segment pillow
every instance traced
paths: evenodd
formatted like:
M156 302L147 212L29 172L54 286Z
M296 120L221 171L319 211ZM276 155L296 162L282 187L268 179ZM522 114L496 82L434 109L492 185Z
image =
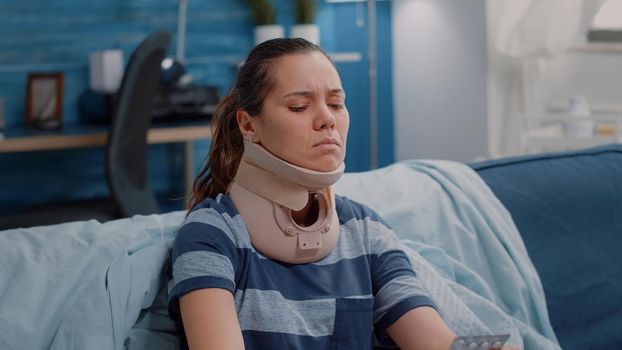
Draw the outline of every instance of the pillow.
M607 145L586 150L515 157L469 164L475 169L510 212L523 238L529 254L540 276L545 291L551 323L564 350L618 348L622 342L622 261L619 256L622 245L622 145Z

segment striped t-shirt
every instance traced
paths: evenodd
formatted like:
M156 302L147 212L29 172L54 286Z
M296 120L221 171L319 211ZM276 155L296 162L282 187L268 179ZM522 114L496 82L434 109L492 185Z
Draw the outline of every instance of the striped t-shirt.
M181 324L178 299L188 292L203 288L224 288L233 294L246 349L371 349L375 345L393 345L386 332L387 327L408 311L419 306L435 306L415 275L406 255L400 248L398 238L378 214L367 207L343 197L336 196L336 207L340 224L339 241L331 253L317 263L289 264L265 257L252 246L245 224L228 196L220 194L216 198L203 201L189 214L179 231L174 244L172 256L173 286L169 293L169 314Z

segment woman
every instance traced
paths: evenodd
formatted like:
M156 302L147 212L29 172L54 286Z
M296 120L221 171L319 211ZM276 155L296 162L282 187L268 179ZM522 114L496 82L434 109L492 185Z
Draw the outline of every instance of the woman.
M330 186L342 174L349 120L344 91L336 68L321 48L302 39L273 39L254 48L241 68L234 86L218 107L214 117L214 133L208 163L195 182L191 210L177 236L173 251L173 272L175 285L170 294L170 314L181 321L190 349L370 349L377 342L384 345L396 344L403 349L448 349L455 336L438 314L432 301L416 277L394 234L375 212L346 198L333 195Z

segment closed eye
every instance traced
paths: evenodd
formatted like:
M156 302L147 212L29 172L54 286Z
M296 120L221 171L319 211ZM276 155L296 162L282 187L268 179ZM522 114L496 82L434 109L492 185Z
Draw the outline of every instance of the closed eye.
M302 112L306 110L307 106L291 106L290 105L289 110L293 112L298 113Z
M340 110L344 108L344 105L342 104L329 104L329 108L330 106L331 108L336 110Z

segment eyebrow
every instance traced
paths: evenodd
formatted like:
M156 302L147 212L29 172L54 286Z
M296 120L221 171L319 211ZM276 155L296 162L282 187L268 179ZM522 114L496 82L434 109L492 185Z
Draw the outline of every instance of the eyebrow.
M312 95L314 93L311 91L306 90L302 91L295 91L287 94L282 97L285 98L292 96L304 96L304 97ZM345 95L345 93L343 89L339 88L334 88L336 89L331 89L329 92L330 95Z

